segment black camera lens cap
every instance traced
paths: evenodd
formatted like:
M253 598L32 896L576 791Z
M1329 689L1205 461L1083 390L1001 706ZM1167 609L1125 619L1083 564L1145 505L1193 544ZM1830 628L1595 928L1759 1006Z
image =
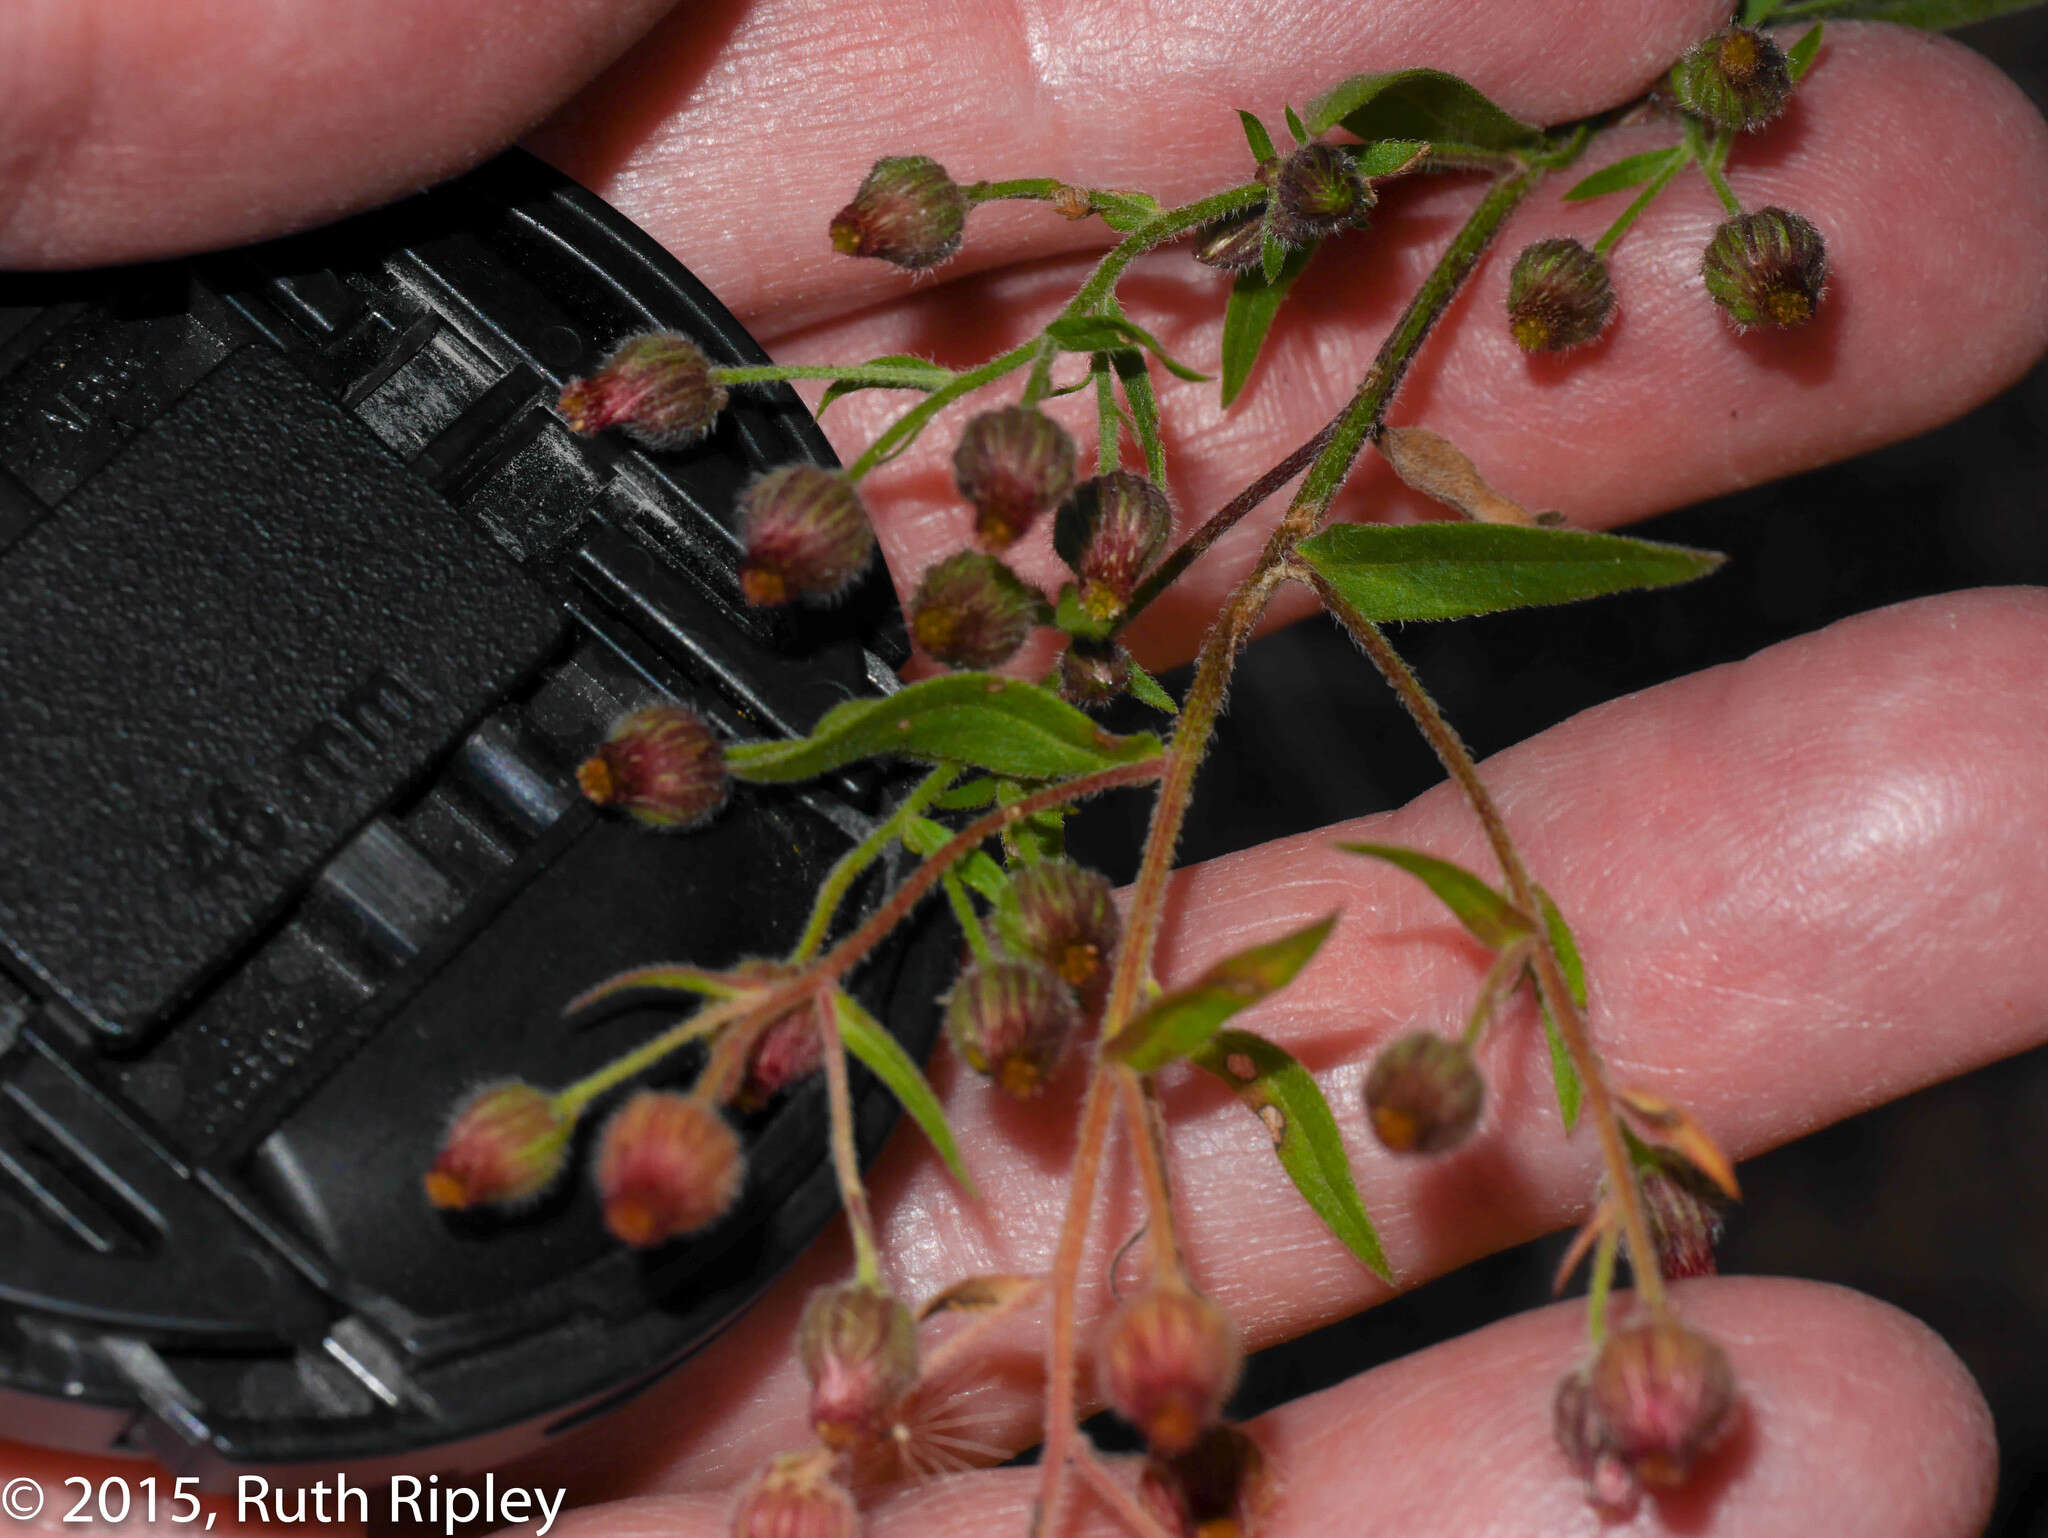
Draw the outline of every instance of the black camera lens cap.
M297 238L191 260L83 274L0 275L0 1337L0 1433L67 1450L146 1452L204 1477L458 1470L504 1461L622 1401L733 1320L835 1213L821 1087L805 1083L741 1124L749 1166L740 1206L708 1231L643 1254L610 1240L587 1178L566 1179L533 1209L485 1220L436 1213L420 1191L452 1106L494 1078L566 1085L670 1023L676 1010L640 1003L565 1021L564 1002L613 971L662 959L718 967L793 944L818 882L895 787L869 770L790 790L743 787L710 827L666 836L591 809L576 793L574 770L622 713L662 699L690 703L731 737L800 734L837 701L892 690L907 646L880 570L833 610L750 611L738 596L735 494L775 463L836 461L788 389L738 393L706 442L670 453L568 432L553 400L628 335L678 330L723 364L767 361L733 317L666 252L591 194L518 152L419 198ZM958 935L933 911L865 964L855 991L922 1058ZM858 1140L871 1157L895 1117L881 1086L856 1073Z

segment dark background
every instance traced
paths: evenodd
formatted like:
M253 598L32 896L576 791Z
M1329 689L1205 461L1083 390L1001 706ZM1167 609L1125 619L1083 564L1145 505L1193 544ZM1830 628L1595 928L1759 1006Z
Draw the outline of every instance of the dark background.
M1599 702L1814 631L1844 616L1923 595L1986 585L2048 584L2048 365L1950 428L1828 469L1669 514L1630 532L1728 552L1731 563L1710 581L1666 593L1403 631L1402 648L1477 753L1490 754ZM1938 1086L1749 1162L1721 1256L1725 1272L1804 1276L1853 1286L1914 1314L1940 1333L1974 1373L1994 1411L2003 1464L1997 1513L1988 1531L1998 1538L2048 1538L2048 1048ZM1245 655L1182 849L1190 861L1403 803L1442 778L1436 762L1377 677L1334 626L1320 619L1258 642ZM1564 1241L1560 1235L1511 1250L1255 1360L1236 1408L1246 1415L1549 1299L1549 1279ZM2039 103L2048 103L2048 11L1965 28L1956 36L1998 61ZM1106 869L1131 860L1143 828L1088 815Z

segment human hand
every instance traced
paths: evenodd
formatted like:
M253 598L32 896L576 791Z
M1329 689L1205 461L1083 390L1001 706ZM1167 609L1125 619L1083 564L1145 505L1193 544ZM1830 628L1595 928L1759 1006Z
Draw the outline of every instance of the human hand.
M2045 885L2015 833L2048 811L2033 767L2043 712L2029 667L2048 617L2037 598L1993 594L1896 609L1578 719L1488 768L1533 863L1575 921L1594 970L1599 1041L1623 1077L1676 1090L1738 1156L2037 1038L2048 981L2016 919ZM1449 19L1422 6L1365 20L1302 5L1273 18L1259 58L1188 43L1211 8L1119 38L1145 72L1107 56L1117 16L1033 17L1013 61L971 34L919 31L898 8L770 5L673 18L539 140L672 246L789 362L916 350L977 357L1032 324L1072 270L1055 251L1101 235L1030 213L977 213L966 254L933 285L833 259L818 231L875 153L918 148L966 175L1033 169L1186 192L1238 174L1242 152L1227 107L1304 95L1352 71L1426 61L1459 71L1526 116L1570 117L1632 94L1718 12L1712 5L1573 7L1574 38L1520 7ZM1747 158L1747 175L1827 230L1838 282L1824 321L1789 344L1734 342L1688 283L1713 205L1675 192L1616 254L1626 318L1597 355L1556 368L1526 365L1498 331L1498 260L1426 354L1395 415L1452 433L1512 495L1599 526L1918 430L1974 403L2032 361L2043 336L2041 127L2008 87L1946 44L1843 26L1789 121ZM1683 1308L1734 1352L1754 1427L1696 1513L1704 1531L1968 1531L1988 1494L1986 1428L1953 1364L1902 1320L1837 1293L1735 1280L1685 1288ZM1420 1529L1591 1527L1544 1424L1549 1387L1577 1350L1571 1310L1523 1318L1280 1412L1265 1430L1288 1479L1272 1532L1315 1532L1363 1508ZM537 109L622 37L558 7L526 29L439 10L431 27L475 43L466 86L438 69L322 72L395 34L366 6L319 62L284 43L239 79L308 70L292 118L397 123L391 152L282 156L274 123L238 172L220 166L234 136L165 143L157 186L203 160L229 194L164 235L187 245L251 236L481 152L518 119L506 92ZM1216 861L1183 879L1164 976L1342 904L1340 936L1261 1020L1348 1097L1367 1044L1412 1022L1455 1019L1477 975L1474 955L1402 884L1328 852L1329 833ZM1252 395L1228 417L1168 392L1169 430L1192 473L1174 491L1196 518L1322 422L1363 367L1404 286L1474 191L1450 182L1392 197L1352 262L1306 279ZM715 1490L802 1434L789 1337L803 1290L845 1266L823 1252L677 1379L560 1455L585 1494ZM1196 1275L1264 1343L1368 1303L1377 1291L1276 1181L1243 1113L1190 1087L1172 1097ZM1556 1137L1527 1031L1494 1048L1495 1106L1482 1144L1420 1172L1365 1152L1362 1175L1399 1271L1409 1281L1569 1217L1592 1186L1591 1153ZM970 1084L945 1086L989 1206L966 1211L909 1138L894 1146L874 1182L887 1250L913 1298L970 1271L1042 1267L1061 1185L1059 1102L1020 1118ZM25 71L22 193L0 238L51 257L130 250L80 183L39 217L35 173L70 154L136 176L120 123L75 136ZM936 452L869 483L891 569L905 583L965 533ZM1159 606L1140 641L1148 661L1182 657L1257 533L1248 525ZM883 1505L876 1528L1020 1520L1028 1482L998 1473ZM1219 280L1167 258L1140 279L1175 352L1213 357ZM1461 808L1438 793L1372 831L1461 857L1480 850ZM722 1497L678 1494L674 1505L595 1508L579 1521L716 1528ZM1598 225L1551 193L1521 214L1501 244ZM1879 143L1998 144L2003 159L1899 163L1866 153ZM867 394L835 408L832 430L864 442L890 402ZM1928 286L1963 229L1976 281ZM1017 143L987 142L1021 99L1042 105ZM1379 509L1389 488L1361 473L1346 505ZM93 98L118 117L130 95L106 76ZM1101 152L1059 151L1083 127L1101 125ZM1111 82L1145 76L1174 112ZM1096 1230L1127 1233L1136 1217L1119 1206ZM446 114L418 111L407 86L442 99ZM1028 1441L1028 1416L990 1433Z

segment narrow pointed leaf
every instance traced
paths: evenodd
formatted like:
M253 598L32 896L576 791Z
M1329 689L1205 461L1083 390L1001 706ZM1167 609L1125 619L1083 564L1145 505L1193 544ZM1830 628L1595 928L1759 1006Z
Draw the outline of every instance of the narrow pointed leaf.
M1133 660L1127 663L1128 673L1128 689L1131 695L1141 702L1172 716L1179 715L1179 705L1159 681Z
M1252 1032L1227 1028L1220 1031L1190 1059L1225 1083L1260 1117L1273 1141L1276 1156L1299 1192L1337 1238L1368 1268L1391 1284L1393 1276L1376 1231L1360 1199L1334 1116L1315 1078L1286 1051Z
M1453 863L1404 847L1372 843L1349 843L1338 846L1344 850L1387 861L1421 879L1444 902L1475 937L1490 948L1499 950L1531 934L1532 924L1507 898L1478 876Z
M1268 282L1263 268L1238 275L1227 301L1221 345L1221 404L1228 406L1244 388L1285 298L1318 249L1313 243L1284 254L1277 275Z
M1682 1156L1733 1200L1740 1200L1740 1191L1731 1160L1713 1139L1685 1109L1646 1091L1620 1087L1614 1097L1633 1121L1635 1130L1651 1145L1667 1147Z
M1269 286L1278 283L1284 270L1288 252L1272 230L1269 216L1261 248L1261 260L1258 272Z
M1019 1305L1043 1288L1044 1278L1027 1275L991 1274L969 1277L947 1288L919 1306L916 1317L920 1323L947 1312L991 1313Z
M1825 25L1817 22L1788 49L1786 55L1790 75L1795 82L1801 79L1811 66L1820 46Z
M848 376L832 383L820 400L816 415L821 417L828 407L843 396L858 390L879 388L912 389L928 392L944 385L954 377L953 371L917 356L900 354L878 357L849 372Z
M932 804L941 810L966 810L982 808L993 803L996 792L996 781L987 777L978 777L958 784L938 797Z
M1387 139L1356 147L1353 153L1354 165L1362 176L1376 180L1399 175L1415 167L1428 156L1431 146L1427 141L1407 139Z
M1143 347L1159 358L1163 366L1178 377L1194 382L1206 382L1209 376L1173 358L1152 334L1129 320L1105 315L1067 317L1053 321L1046 329L1046 334L1064 351L1110 353L1133 346Z
M1264 161L1276 158L1276 151L1270 135L1259 118L1248 110L1240 109L1239 114L1250 150L1256 160Z
M2033 8L2042 0L1799 0L1776 11L1780 20L1788 22L1814 17L1874 20L1937 30L1958 27Z
M898 1041L855 1000L843 992L835 992L833 1001L840 1038L846 1049L883 1083L922 1130L959 1185L972 1198L978 1197L977 1189L962 1160L956 1140L939 1101L916 1062L904 1050Z
M1109 1054L1141 1073L1151 1072L1200 1050L1230 1016L1272 994L1291 980L1315 953L1335 923L1335 913L1283 938L1238 952L1216 964L1191 986L1164 995L1126 1025L1107 1048Z
M774 783L808 779L861 759L889 756L972 765L1006 777L1032 781L1077 775L1153 757L1161 751L1157 738L1147 733L1118 737L1101 729L1085 714L1040 686L980 673L958 673L922 681L881 699L844 702L828 711L808 738L744 743L726 749L727 768L739 780Z
M1364 618L1377 622L1440 620L1578 600L1627 590L1675 585L1707 574L1723 563L1723 556L1690 548L1575 530L1495 524L1438 522L1408 525L1337 525L1300 544L1300 553Z
M1625 157L1583 178L1564 194L1566 201L1584 200L1642 185L1652 180L1675 159L1682 159L1686 153L1683 146L1671 146Z
M618 973L571 999L564 1007L564 1014L577 1013L595 1004L629 993L643 992L670 993L683 992L718 999L734 998L746 989L727 975L680 963L665 963L641 967Z
M1126 234L1136 231L1152 221L1162 211L1159 202L1149 194L1133 191L1097 191L1092 196L1094 211L1111 230Z
M1009 885L1008 879L1002 869L985 850L974 850L958 866L959 876L965 884L992 904L1000 902Z
M1285 119L1290 133L1298 145L1305 144L1312 137L1305 128L1293 106L1289 105L1284 108Z
M1541 129L1514 118L1461 78L1431 69L1419 68L1352 77L1312 102L1306 116L1307 127L1319 134L1340 124L1365 141L1400 138L1462 144L1496 152L1530 147L1541 141Z
M1130 350L1120 350L1110 355L1112 365L1129 406L1128 420L1146 458L1147 472L1154 483L1163 486L1166 481L1165 453L1156 398L1146 362L1141 354ZM1105 302L1105 313L1115 320L1128 320L1111 295Z
M1554 1086L1560 1109L1563 1127L1568 1134L1575 1128L1583 1100L1584 1087L1554 1015L1538 988L1539 1005L1551 1062ZM1573 935L1559 909L1546 891L1536 888L1550 942L1557 956L1572 998L1583 1012L1587 1001L1586 979L1582 958Z

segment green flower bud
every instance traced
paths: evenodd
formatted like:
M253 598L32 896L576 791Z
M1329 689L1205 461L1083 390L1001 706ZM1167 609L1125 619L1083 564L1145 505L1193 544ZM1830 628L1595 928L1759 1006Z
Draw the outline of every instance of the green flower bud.
M1296 149L1283 160L1273 180L1273 231L1283 244L1293 247L1366 223L1376 202L1376 194L1345 151L1331 143L1311 142Z
M1507 303L1510 331L1520 348L1531 353L1562 351L1592 341L1604 330L1614 312L1614 298L1604 260L1572 237L1553 237L1530 244L1518 255L1510 275Z
M712 378L708 359L694 343L678 335L657 333L631 338L619 346L595 374L567 382L557 405L569 428L586 436L615 425L647 447L664 450L682 449L706 436L728 399L727 389Z
M1797 328L1811 319L1826 287L1825 243L1817 229L1804 217L1775 206L1733 217L1720 225L1702 257L1701 273L1709 292L1741 330L1762 326L1778 329Z
M926 570L911 601L909 627L913 640L932 657L955 668L977 669L995 667L1017 652L1045 607L1042 595L1016 577L999 558L974 551L961 551Z
M741 515L746 552L740 571L740 584L748 602L759 607L777 606L798 599L821 604L839 596L866 567L875 546L873 530L855 487L843 474L801 463L770 470L753 481L741 495Z
M959 492L977 509L977 533L985 548L1000 550L1012 543L1042 513L1060 504L1075 483L1077 451L1074 442L1064 428L1033 406L1015 405L977 415L967 423L953 456Z
M1456 1147L1468 1137L1480 1117L1484 1095L1483 1079L1462 1042L1425 1032L1402 1037L1379 1052L1364 1085L1364 1098L1373 1130L1385 1148L1398 1153L1436 1154Z
M1172 531L1172 510L1163 492L1147 478L1127 471L1116 471L1081 483L1060 507L1054 526L1055 550L1080 579L1080 607L1094 619L1106 621L1119 615L1143 574Z
M1790 100L1794 84L1785 53L1768 34L1751 28L1731 27L1691 48L1670 71L1669 88L1679 107L1718 131L1747 132L1763 127L1781 114Z
M968 206L967 197L936 161L924 156L888 157L876 162L851 201L833 219L830 230L833 247L843 254L881 259L911 270L927 270L951 258L961 245Z
M579 786L594 805L619 807L647 826L665 830L687 829L704 823L724 805L729 785L720 742L710 725L694 712L678 705L658 705L630 713L614 726L607 740L577 771Z

